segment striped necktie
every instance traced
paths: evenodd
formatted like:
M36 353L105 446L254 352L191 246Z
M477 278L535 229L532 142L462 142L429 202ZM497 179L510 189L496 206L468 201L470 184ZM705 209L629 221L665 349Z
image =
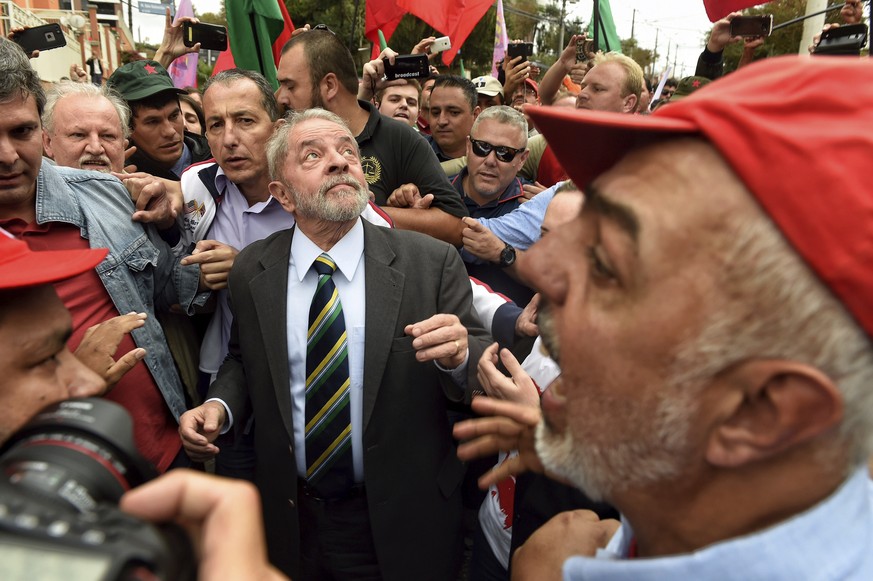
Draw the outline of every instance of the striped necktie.
M354 483L354 478L351 445L350 400L350 382L346 327L341 303L332 275L336 269L336 263L324 252L315 261L312 268L320 275L310 309L307 341L305 407L306 481L323 498L342 496Z

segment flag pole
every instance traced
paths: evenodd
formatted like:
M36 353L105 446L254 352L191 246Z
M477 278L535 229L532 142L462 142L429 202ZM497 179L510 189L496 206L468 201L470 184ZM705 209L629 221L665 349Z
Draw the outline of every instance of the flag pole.
M254 34L255 50L258 58L259 68L258 72L265 76L266 76L266 69L264 65L258 34ZM255 14L253 12L249 14L251 30L254 31L256 30Z
M600 13L600 9L599 0L594 0L593 10L594 32L593 40L595 53L599 51L599 35L601 26Z

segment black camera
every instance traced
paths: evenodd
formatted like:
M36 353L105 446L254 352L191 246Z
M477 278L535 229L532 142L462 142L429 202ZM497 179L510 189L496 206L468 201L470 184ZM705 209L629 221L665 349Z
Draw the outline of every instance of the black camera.
M133 441L131 418L121 406L103 399L89 398L69 400L48 406L4 445L0 461L0 580L111 580L196 579L195 553L185 532L175 525L155 526L121 512L116 506L124 492L157 476L156 470L138 454Z
M826 31L821 34L820 41L813 51L814 55L836 55L859 56L861 50L867 45L868 27L864 24L853 24L832 28Z
M430 76L428 56L421 54L415 55L401 55L395 56L393 66L387 57L383 59L385 74L385 80L426 78Z

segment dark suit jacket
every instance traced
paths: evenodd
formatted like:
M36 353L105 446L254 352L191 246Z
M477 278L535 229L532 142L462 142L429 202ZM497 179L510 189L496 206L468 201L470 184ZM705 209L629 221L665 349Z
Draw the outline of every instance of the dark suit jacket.
M457 458L445 411L447 398L460 402L476 385L476 363L490 339L472 314L470 284L456 249L422 234L375 227L364 221L366 310L363 416L364 476L374 541L384 579L454 579L462 552L460 487L465 468ZM244 249L237 257L228 282L234 317L229 354L208 394L225 400L234 415L234 429L242 428L251 413L255 416L256 482L262 496L270 560L293 578L299 571L299 529L297 505L297 479L292 426L286 328L286 293L292 229L277 233ZM456 313L471 333L467 394L431 363L419 363L404 327L438 313Z

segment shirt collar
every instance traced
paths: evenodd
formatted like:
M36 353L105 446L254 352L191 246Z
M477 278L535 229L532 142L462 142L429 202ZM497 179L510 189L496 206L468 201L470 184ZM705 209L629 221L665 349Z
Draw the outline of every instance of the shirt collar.
M361 218L357 218L353 227L327 253L337 265L337 269L348 281L352 280L364 250L364 233ZM296 228L292 239L290 255L296 270L298 280L302 281L317 257L325 252L309 239L300 229Z
M565 562L563 569L565 579L619 579L652 580L717 578L720 572L731 571L733 579L765 579L770 578L789 579L817 577L834 578L843 576L824 574L846 568L851 569L865 563L870 564L869 543L852 540L873 538L873 523L871 519L871 504L873 488L866 466L858 468L831 496L807 510L769 528L747 535L715 543L692 553L653 558L626 559L634 531L625 520L605 549L598 550L596 558L572 557Z
M219 165L214 180L216 190L223 196L225 196L232 191L236 193L247 205L248 203L238 186L227 177L222 168ZM269 196L265 201L256 203L244 209L242 213L259 214L280 204L273 196Z

